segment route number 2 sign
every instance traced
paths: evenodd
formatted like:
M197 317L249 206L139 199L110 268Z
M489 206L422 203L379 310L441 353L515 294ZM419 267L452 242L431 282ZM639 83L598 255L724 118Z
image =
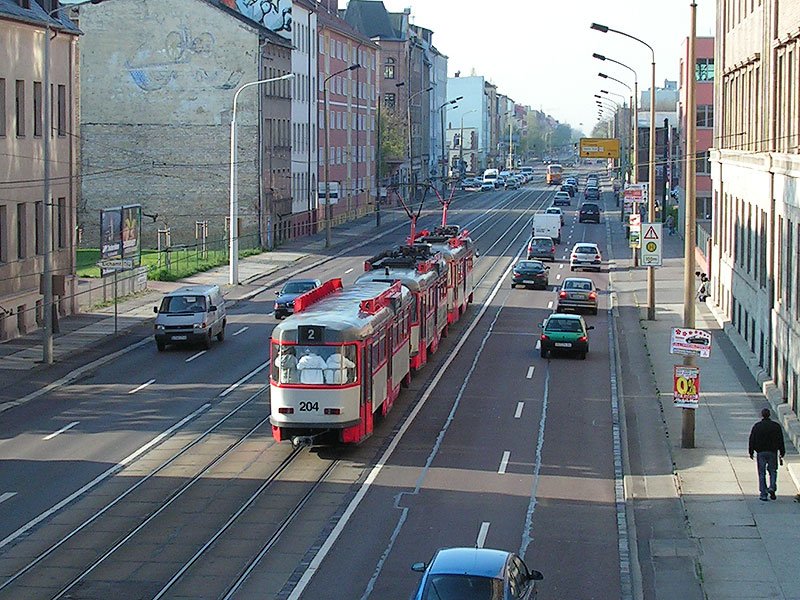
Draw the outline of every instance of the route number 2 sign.
M674 365L674 371L673 402L675 407L695 409L698 407L700 394L700 367L680 365Z

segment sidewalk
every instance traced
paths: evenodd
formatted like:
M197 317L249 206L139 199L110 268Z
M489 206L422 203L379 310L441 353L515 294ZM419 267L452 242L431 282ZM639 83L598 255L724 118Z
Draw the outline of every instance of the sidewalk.
M800 599L800 553L796 549L800 541L800 505L796 502L800 472L797 451L787 439L787 464L778 471L778 501L759 502L756 466L747 456L749 431L769 402L712 310L706 304L696 303L696 327L713 332L711 357L695 360L700 369L700 407L696 410L695 449L681 449L681 411L672 404L673 365L682 363L682 357L669 354L671 330L683 323L683 239L677 235L664 238L664 266L656 270L656 321L646 321L646 269L631 269L630 251L624 252L624 234L618 216L610 224L614 239L617 271L612 274L620 309L631 298L638 312L654 383L673 467L673 483L647 472L631 474L628 496L635 506L648 506L677 494L686 520L687 545L676 536L667 548L656 538L649 544L657 598L684 598L669 591L677 583L658 571L669 566L658 561L660 556L684 557L695 562L695 571L705 597L711 600L744 599ZM626 406L638 400L623 390Z
M374 214L333 228L330 248L325 249L325 233L289 241L275 250L239 260L239 286L228 285L229 269L227 264L176 282L148 281L148 292L119 301L117 307L117 336L131 331L154 317L153 308L164 293L186 285L205 284L217 284L222 288L226 300L233 303L249 299L260 293L266 288L279 284L311 266L323 263L399 228L407 227L407 216L399 209L382 210L381 229L376 228ZM79 352L108 341L115 333L114 304L86 313L65 317L60 320L60 331L53 339L54 363L75 357ZM4 372L7 377L21 377L43 368L41 331L37 330L27 335L0 343L0 377ZM4 409L0 399L0 410Z

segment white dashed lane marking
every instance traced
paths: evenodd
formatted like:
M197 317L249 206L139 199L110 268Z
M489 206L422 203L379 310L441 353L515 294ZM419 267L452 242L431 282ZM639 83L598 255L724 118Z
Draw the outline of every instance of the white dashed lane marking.
M249 329L249 327L248 326L244 326L233 334L233 336L237 336L242 333L243 333Z
M74 422L72 422L58 430L44 437L43 436L43 440L49 440L54 438L58 435L70 429L79 424L79 420Z
M8 500L17 494L16 492L7 492L0 494L0 503L4 502L4 501Z
M491 522L483 522L481 525L476 542L476 548L483 548L485 543L489 528Z
M504 451L498 471L499 474L505 474L510 456L510 451Z
M519 401L517 405L514 416L515 419L519 419L521 416L524 406L524 402Z
M138 392L147 387L156 381L155 379L152 379L148 381L135 388L134 389L129 391L128 394L133 394Z
M354 270L354 268L351 268L347 270L343 273L348 274Z
M527 379L531 379L533 376L535 368L535 366L530 366L528 369L526 376Z
M203 355L208 351L204 350L193 355L185 360L186 364L187 363L191 362Z

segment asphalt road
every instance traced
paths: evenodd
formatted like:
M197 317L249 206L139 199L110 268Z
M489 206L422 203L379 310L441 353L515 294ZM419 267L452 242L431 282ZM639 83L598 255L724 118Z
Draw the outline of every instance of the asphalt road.
M538 357L536 324L551 310L555 292L509 289L508 269L527 241L530 212L553 194L542 186L528 186L521 191L474 194L451 208L450 221L468 225L481 252L476 302L369 441L357 448L303 458L289 473L289 479L258 512L281 512L295 501L294 482L309 479L322 460L338 461L327 483L304 507L277 551L257 563L235 598L284 597L323 598L408 598L419 578L408 565L429 558L438 546L477 544L520 551L530 566L545 572L540 598L620 598L612 448L607 296L602 295L600 315L586 317L594 326L588 360ZM193 529L211 531L215 512L223 522L288 450L272 444L268 429L257 430L224 468L206 472L204 463L229 439L236 439L269 414L264 363L273 324L271 290L230 310L227 340L206 352L190 348L161 353L148 343L76 382L1 416L0 489L15 494L0 505L0 575L8 580L34 552L22 542L42 547L59 540L154 463L167 460L233 407L243 407L229 423L158 487L148 489L148 499L122 498L116 523L123 529L169 497L189 476L222 477L235 489L220 502L219 489L205 487L177 501L185 510L169 516L177 542L151 532L146 548L164 550L167 563L181 564L209 536L180 537ZM174 568L153 569L140 581L118 566L138 559L128 552L106 562L78 597L101 597L128 581L127 591L151 598ZM364 258L406 237L403 230L307 272L317 278L343 277L346 286L360 274ZM221 597L202 581L230 575L248 561L212 561L186 578L180 591L163 597ZM560 255L578 240L606 242L604 225L578 224L573 202ZM54 597L50 587L20 579L0 589L2 597ZM258 550L252 532L227 542L245 556ZM92 538L100 549L112 545L121 533L108 524ZM551 266L551 285L570 274L563 259ZM590 274L601 290L607 289L607 273ZM123 467L141 469L126 481L119 475ZM423 217L418 227L433 226L439 216ZM74 553L76 566L89 559Z

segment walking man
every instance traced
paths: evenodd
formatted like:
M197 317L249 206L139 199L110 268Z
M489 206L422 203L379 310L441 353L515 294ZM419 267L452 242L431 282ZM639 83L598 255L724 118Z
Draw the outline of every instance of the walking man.
M675 231L675 220L673 215L669 214L666 219L666 225L668 229L668 232L670 236L674 235Z
M765 408L761 412L762 420L753 425L749 438L749 446L748 453L752 460L755 451L756 457L759 483L760 501L776 500L778 457L780 452L781 462L785 454L785 448L782 429L777 422L771 421L770 417L771 413L769 409ZM767 485L767 472L769 474L770 486Z

